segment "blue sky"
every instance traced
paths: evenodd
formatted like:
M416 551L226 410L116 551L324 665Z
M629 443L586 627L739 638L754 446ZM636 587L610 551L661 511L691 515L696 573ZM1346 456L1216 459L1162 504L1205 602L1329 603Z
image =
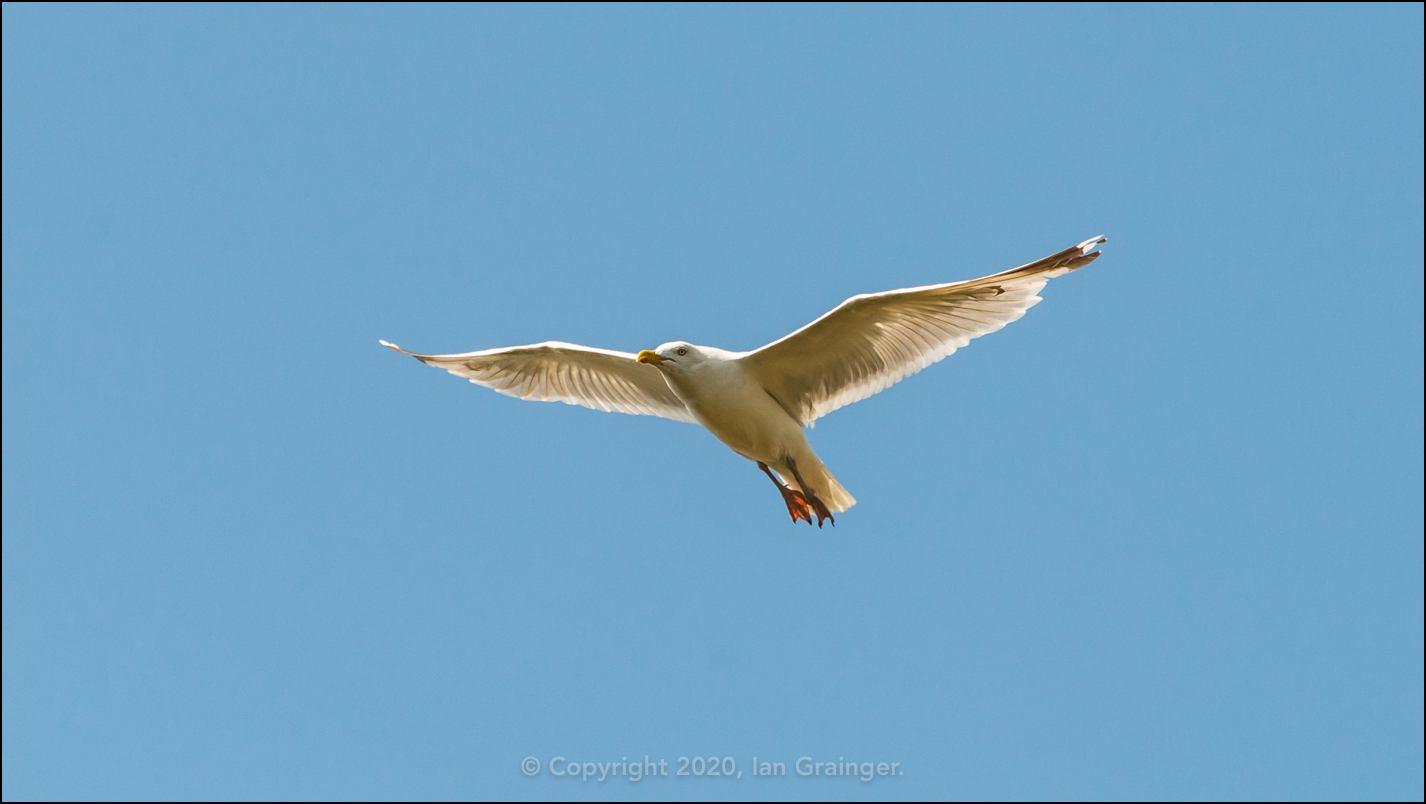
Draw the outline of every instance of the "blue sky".
M1084 7L107 7L5 5L3 12L3 789L4 798L1405 798L1423 796L1423 22L1421 6ZM699 427L510 399L381 349L378 337L421 351L462 351L554 339L636 352L675 339L745 350L782 336L856 293L977 277L1038 258L1104 232L1104 258L1049 285L1027 317L888 391L820 420L811 443L859 503L824 531L792 525L768 480ZM549 760L606 762L645 757L668 762L669 777L574 780L550 775ZM792 769L798 758L900 763L897 777L800 779ZM679 756L732 756L743 779L673 776ZM787 777L752 779L752 757L786 763Z

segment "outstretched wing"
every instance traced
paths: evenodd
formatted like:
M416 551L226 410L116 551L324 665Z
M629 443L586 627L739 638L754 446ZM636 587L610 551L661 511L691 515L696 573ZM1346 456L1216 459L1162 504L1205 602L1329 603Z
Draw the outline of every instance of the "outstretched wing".
M798 421L806 426L827 413L870 396L944 358L973 339L995 331L1016 320L1041 299L1036 294L1050 278L1081 268L1101 255L1091 251L1106 240L1100 236L1025 266L975 280L854 296L809 325L740 358L745 370Z
M695 417L669 387L658 370L650 365L638 363L634 354L556 342L447 355L415 354L383 340L382 345L501 393L526 400L558 401L604 411L649 415L695 423Z

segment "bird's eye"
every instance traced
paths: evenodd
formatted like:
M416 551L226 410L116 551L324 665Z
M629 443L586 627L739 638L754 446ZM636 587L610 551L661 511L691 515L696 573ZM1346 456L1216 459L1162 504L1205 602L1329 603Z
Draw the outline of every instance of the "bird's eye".
M680 348L676 350L678 355L683 356L687 354L687 348Z

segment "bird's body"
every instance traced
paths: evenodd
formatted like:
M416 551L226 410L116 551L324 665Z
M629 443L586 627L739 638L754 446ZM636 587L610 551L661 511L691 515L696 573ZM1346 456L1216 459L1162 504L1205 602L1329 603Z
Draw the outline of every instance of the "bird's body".
M759 465L779 488L794 521L818 516L818 524L857 502L828 471L812 449L803 430L824 414L876 393L954 352L973 338L998 330L1041 300L1036 294L1048 279L1085 266L1100 255L1092 250L1105 240L1093 239L1025 266L975 280L852 297L832 311L786 337L751 352L736 352L675 341L637 355L556 342L451 355L417 355L382 340L384 345L508 395L530 400L559 401L602 410L658 416L701 424L732 450Z
M807 442L801 427L743 370L735 353L689 345L704 355L705 359L685 373L665 375L669 385L702 425L727 446L749 460L774 463L783 455L792 454Z
M683 347L701 358L685 371L666 371L665 378L674 392L701 424L723 443L744 458L773 467L789 487L804 491L787 461L791 458L804 479L823 498L832 512L841 512L855 504L855 499L840 486L813 451L803 429L773 397L749 375L741 361L748 353L733 353L710 347L674 343L672 353Z

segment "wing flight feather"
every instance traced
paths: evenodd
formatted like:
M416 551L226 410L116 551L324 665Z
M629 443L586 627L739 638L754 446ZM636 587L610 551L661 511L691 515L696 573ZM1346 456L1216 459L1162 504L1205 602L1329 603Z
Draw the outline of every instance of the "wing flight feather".
M1041 300L1037 294L1047 280L1088 265L1101 254L1093 250L1106 239L1100 236L1035 262L981 279L854 296L802 329L739 358L745 369L792 417L808 427L820 416L872 395L946 357L975 338L1003 328Z
M693 423L697 420L669 387L658 370L651 365L638 363L634 354L551 341L538 344L447 355L429 355L410 352L383 340L382 345L506 395L533 401L557 401L598 410L660 417Z

